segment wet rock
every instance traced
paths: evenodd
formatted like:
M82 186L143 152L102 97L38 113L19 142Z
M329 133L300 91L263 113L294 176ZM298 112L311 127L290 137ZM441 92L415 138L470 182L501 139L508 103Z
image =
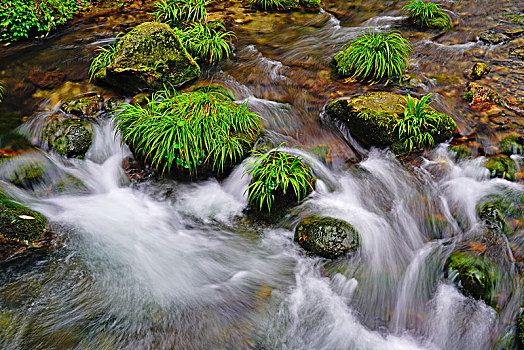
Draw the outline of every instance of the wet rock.
M476 299L491 303L499 279L501 279L501 272L498 266L489 259L480 254L476 254L473 252L464 252L456 251L451 253L446 262L446 268L448 277L457 284L462 291Z
M61 72L52 72L40 70L32 70L29 74L27 78L29 81L39 88L52 89L59 88L57 87L61 86L65 78L65 74Z
M47 140L48 146L56 150L60 154L69 158L83 158L85 154L91 145L93 140L93 133L91 125L87 121L70 118L62 121L54 121L47 125L43 130L43 139Z
M422 83L422 79L416 75L410 73L406 73L401 76L399 80L399 85L406 88L411 89L415 89L421 85Z
M104 102L103 106L103 110L108 113L115 111L123 102L124 104L124 99L119 97L114 96L109 98Z
M26 161L19 163L10 161L9 164L2 164L2 168L0 170L0 176L6 181L10 182L19 187L26 188L32 188L36 184L40 183L43 179L43 176L45 172L45 164L37 159L27 159Z
M512 48L509 52L510 56L513 56L524 60L524 46L518 46L520 47Z
M8 200L4 195L0 193L0 259L6 259L31 247L39 248L46 232L47 220L40 214L27 208Z
M480 219L486 228L493 234L499 234L509 236L513 234L513 230L509 227L500 210L496 204L491 202L483 202L477 209L477 213Z
M322 0L300 0L299 2L300 6L307 8L313 9L320 8L322 5Z
M524 152L524 138L520 136L508 136L501 141L501 152L507 155L518 154L523 154Z
M136 95L131 99L130 104L135 105L139 105L143 107L148 104L148 100L150 97L150 95L146 93L140 93Z
M435 74L433 75L429 75L427 79L434 80L437 85L446 85L458 83L460 80L458 77L450 75L444 74Z
M101 95L89 93L69 98L62 104L61 108L65 113L74 115L79 117L90 118L96 118L101 109L103 101Z
M333 259L346 254L357 250L360 244L359 235L352 225L342 220L330 217L325 217L314 215L300 221L295 230L294 240L303 248L308 251L325 258Z
M464 144L459 144L461 145L455 145L449 146L449 149L455 152L456 154L456 158L457 160L471 158L472 154L472 150L469 148Z
M501 178L512 181L515 179L515 174L517 171L517 165L509 156L505 155L499 155L495 156L490 156L484 166L489 170L491 178Z
M187 82L197 78L200 74L200 68L183 46L178 36L167 24L151 22L146 22L136 27L128 33L117 43L114 57L110 65L96 74L95 79L106 83L127 92L134 92L146 89L155 90L161 89L165 86L179 87Z
M502 100L498 93L494 90L486 86L484 86L474 82L468 82L465 89L464 100L469 101L469 106L479 109L489 109L495 105L502 105Z
M500 44L506 42L510 40L509 36L503 33L494 31L495 30L489 30L484 32L479 35L479 39L484 42L490 44Z
M400 104L404 104L404 100L398 95L386 92L366 92L368 93L347 99L336 99L331 101L326 108L327 113L330 117L343 124L349 129L351 135L367 145L381 147L391 146L394 152L401 152L400 148L394 148L401 143L397 132L392 132L393 126L395 122L403 112L404 110ZM437 131L432 134L436 145L451 138L456 129L456 125L452 118L446 115L442 115Z
M488 65L482 62L478 62L470 69L468 77L476 80L480 79L489 73L491 69Z

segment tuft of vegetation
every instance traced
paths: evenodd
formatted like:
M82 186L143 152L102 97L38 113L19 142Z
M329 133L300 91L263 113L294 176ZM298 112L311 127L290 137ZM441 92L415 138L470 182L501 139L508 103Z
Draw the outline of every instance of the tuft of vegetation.
M0 80L0 103L4 102L3 101L4 95L6 91L5 84L4 82Z
M414 148L421 149L425 147L430 147L434 145L434 139L432 135L438 131L439 124L441 119L444 115L433 110L430 106L431 102L427 102L434 94L429 94L418 100L412 97L408 94L404 99L405 105L398 104L404 108L404 113L397 119L393 125L393 130L398 131L398 135L404 152L410 153Z
M117 44L119 38L122 32L115 37L113 44L105 46L106 47L98 46L95 50L95 52L101 52L92 60L89 70L89 81L92 81L95 75L104 68L108 67L111 63L113 59L115 52Z
M252 207L257 208L261 211L265 209L269 214L276 194L281 194L285 195L291 191L298 204L304 198L313 190L314 180L310 167L304 163L305 159L299 156L294 156L280 151L276 150L268 153L255 152L254 159L249 163L242 176L249 174L254 177L246 190L249 194L248 201Z
M440 4L437 4L430 1L426 2L418 0L412 1L402 7L404 11L408 16L411 22L421 27L438 28L445 28L450 26L450 22L448 17L440 8Z
M342 76L349 76L346 82L363 81L368 81L372 83L376 83L386 78L386 85L392 77L401 76L407 68L409 56L413 49L411 43L403 37L400 33L392 32L381 33L372 28L368 32L364 32L359 36L350 40L344 47L345 48L334 57L338 72Z
M217 63L224 58L229 58L231 51L230 41L237 36L232 31L226 31L222 21L217 20L204 23L192 23L186 31L178 30L177 32L182 42L190 54L195 57L213 64Z
M159 0L155 2L156 11L152 13L152 15L155 21L165 23L169 25L173 28L178 27L197 22L204 22L208 16L206 6L210 4L213 0Z
M0 41L16 41L24 38L28 38L32 35L38 35L42 34L47 35L53 30L64 24L73 17L73 12L79 9L79 2L75 0L11 0L0 2Z
M296 0L251 0L251 8L259 8L265 10L287 10L298 7L300 1Z
M259 135L261 128L259 116L250 112L245 104L238 105L207 91L196 91L181 93L165 89L154 93L145 106L124 103L119 107L115 116L116 124L122 135L122 140L134 150L135 155L139 155L162 173L171 171L173 166L187 172L192 176L197 174L199 168L208 165L215 171L222 172L227 165L239 162Z

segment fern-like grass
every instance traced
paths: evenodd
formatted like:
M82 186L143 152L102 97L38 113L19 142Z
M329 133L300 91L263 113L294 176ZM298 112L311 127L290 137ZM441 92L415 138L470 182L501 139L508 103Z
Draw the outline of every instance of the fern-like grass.
M180 27L186 24L205 21L208 16L208 12L206 6L210 4L213 0L159 0L155 2L156 10L152 15L155 21L166 23L172 27Z
M298 7L300 1L296 0L251 0L251 8L259 8L265 10L287 10Z
M371 83L376 83L386 78L386 84L394 77L402 75L408 65L409 56L413 51L411 43L403 37L400 33L394 32L381 33L371 28L368 32L364 32L359 36L350 40L344 47L345 48L334 57L339 75L350 77L345 81L351 82L356 81L367 81Z
M253 160L249 163L242 176L249 174L254 177L246 191L249 192L248 201L252 207L262 210L266 209L270 214L271 208L277 192L285 195L288 191L293 191L295 197L298 203L313 190L314 182L314 178L308 165L304 163L305 159L282 152L276 150L265 154L260 152L255 152Z
M97 52L101 52L92 60L89 70L89 81L92 81L95 75L104 68L108 67L111 63L114 57L118 39L122 33L119 33L115 38L114 43L105 47L98 46L95 50Z
M410 2L402 7L402 8L412 22L417 25L421 27L445 27L449 26L449 19L445 13L440 9L441 4L437 4L430 1L426 2L418 0L410 1Z
M217 20L204 23L197 22L192 24L188 29L183 30L178 30L178 34L189 53L195 58L199 58L212 64L218 63L220 61L224 58L228 58L231 54L231 40L236 37L235 33L226 30L222 21Z
M442 114L437 112L430 107L431 101L429 101L433 94L429 94L418 100L408 94L404 99L405 105L399 104L404 110L403 114L394 122L393 129L398 132L399 140L402 142L404 151L410 153L415 148L421 149L425 147L429 147L434 145L434 140L432 133L437 132Z
M126 103L121 106L115 116L116 124L122 135L122 140L160 172L171 172L174 167L185 169L191 175L196 175L199 167L208 164L216 171L221 173L226 165L236 163L244 156L247 147L255 141L261 129L259 116L250 112L245 104L238 105L215 94L203 91L179 93L165 89L154 93L145 107Z

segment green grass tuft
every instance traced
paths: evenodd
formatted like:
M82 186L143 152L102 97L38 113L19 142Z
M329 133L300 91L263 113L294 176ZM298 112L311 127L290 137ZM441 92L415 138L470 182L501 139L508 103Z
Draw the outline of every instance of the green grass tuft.
M186 24L197 22L204 22L208 16L206 6L210 4L213 0L159 0L155 2L156 10L152 15L155 21L166 23L172 27L180 27Z
M299 0L251 0L251 8L259 8L265 10L288 10L299 6Z
M238 105L223 98L218 98L215 94L203 91L179 93L165 89L154 93L145 107L126 103L120 106L115 117L116 124L122 135L122 140L160 172L170 172L175 167L189 172L191 176L197 174L199 167L209 164L214 171L223 172L226 165L235 163L242 159L248 147L253 144L261 131L260 116L250 112L245 104Z
M280 151L276 150L268 153L255 152L254 159L249 163L243 175L250 174L253 178L249 186L246 190L249 194L248 200L251 206L261 210L266 209L270 213L272 204L275 199L275 194L280 193L285 195L288 191L292 190L298 203L313 190L314 182L310 167L302 161L306 160L299 156L294 156Z
M359 36L350 40L345 46L343 50L334 57L339 75L348 76L347 82L362 81L367 81L371 83L376 83L386 78L386 85L392 77L401 76L407 68L409 56L413 51L411 43L402 37L401 33L393 32L381 33L372 28L368 32L364 32Z
M449 19L445 13L440 9L441 4L436 4L430 1L425 2L417 0L415 1L411 1L407 4L402 7L402 8L412 22L417 25L421 27L427 27L431 28L436 27L441 28L450 27Z
M115 37L113 44L109 45L105 47L98 46L95 50L97 52L101 52L92 60L89 70L89 81L92 81L95 75L104 68L108 67L111 63L113 59L116 50L117 42L122 32Z
M435 111L430 107L431 102L427 102L434 94L429 94L418 100L412 97L408 94L404 99L406 105L401 105L404 109L404 113L396 121L393 125L393 130L397 130L400 141L405 152L410 153L414 148L421 149L425 147L429 147L434 145L434 140L432 133L437 132L442 114Z

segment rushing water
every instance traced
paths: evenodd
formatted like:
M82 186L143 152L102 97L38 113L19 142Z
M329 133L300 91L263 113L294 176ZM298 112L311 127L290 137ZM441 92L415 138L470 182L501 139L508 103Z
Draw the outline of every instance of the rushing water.
M130 184L121 165L131 152L121 144L110 120L98 120L94 143L84 160L71 160L41 151L28 152L11 162L41 162L47 167L43 182L26 190L0 181L0 190L48 217L58 242L56 249L0 264L0 349L468 349L507 348L515 331L513 323L520 309L521 295L514 267L507 267L506 302L497 310L464 295L443 275L444 261L455 248L475 235L480 226L475 209L487 195L523 196L523 185L489 177L482 157L458 161L445 144L427 154L420 164L403 165L387 151L364 149L347 134L340 133L321 113L329 97L358 93L367 88L358 84L346 85L331 80L328 65L337 47L366 27L399 28L399 3L390 1L352 2L351 8L337 0L319 13L245 14L245 23L236 27L238 39L234 58L204 74L234 90L239 101L247 101L252 110L264 116L268 143L275 145L287 140L289 152L308 156L319 181L310 198L275 225L261 223L246 214L248 177L242 177L243 165L238 166L227 179L185 183L155 179ZM41 90L17 97L11 94L1 109L3 131L14 128L20 116L39 110L17 131L33 141L42 119L55 112L64 97L93 90L111 95L85 82L92 49L115 35L113 23L120 23L121 30L144 14L135 6L113 18L113 14L86 19L38 45L10 49L1 55L9 88L22 79L30 67L54 67L74 82L51 92ZM414 71L459 75L471 62L471 54L496 59L503 49L489 50L471 37L476 18L501 2L482 1L474 16L463 12L466 2L453 3L451 16L462 24L457 30L435 39L431 33L406 32L420 53L411 62ZM349 221L361 234L360 252L331 262L310 256L293 242L293 228L301 217L311 214L328 215ZM418 93L439 93L435 106L455 117L463 135L472 135L483 144L486 153L495 140L511 132L478 119L460 101L460 81L444 87L430 81L422 84ZM513 61L495 70L506 95L523 79L512 71ZM427 221L434 214L446 219L447 226L440 232ZM504 242L511 257L510 245L522 244L522 231ZM502 1L510 9L517 8L517 1ZM228 10L239 13L237 4ZM318 148L329 152L320 157Z

